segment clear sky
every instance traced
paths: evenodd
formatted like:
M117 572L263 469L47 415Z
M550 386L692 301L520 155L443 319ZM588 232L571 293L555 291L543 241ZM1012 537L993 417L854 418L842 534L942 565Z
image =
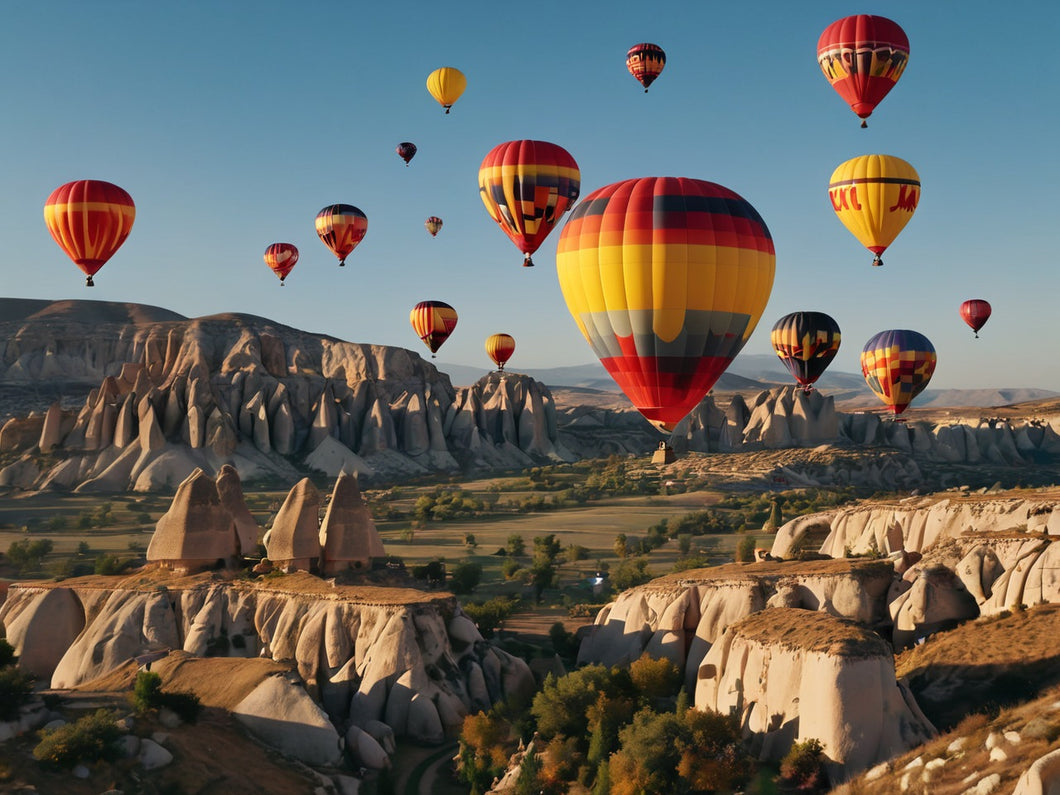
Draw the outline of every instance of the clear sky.
M0 234L5 250L0 295L54 300L75 298L150 303L193 317L233 310L353 341L400 346L429 355L408 325L409 309L421 299L445 300L459 311L459 324L436 361L491 367L482 347L486 335L504 330L518 341L510 369L578 365L596 360L566 310L555 273L556 229L524 270L521 255L486 213L476 189L479 163L494 144L522 137L552 141L571 151L582 171L582 194L632 176L686 176L718 182L751 201L771 229L778 258L772 296L745 353L770 353L769 328L785 312L828 311L843 329L843 344L832 368L856 372L863 342L883 328L912 328L932 339L939 356L932 388L1039 387L1060 391L1056 348L1060 208L1059 5L1049 1L881 0L870 6L837 2L636 2L588 0L561 2L168 2L59 0L5 4L0 34L4 104L0 186ZM897 21L910 36L910 66L864 128L820 73L815 56L817 37L830 22L852 13L875 13ZM828 179L839 162L870 152L896 155L915 165L923 183L920 206L879 267L834 215L827 194ZM133 233L90 288L48 234L41 215L45 198L61 183L88 177L124 186L138 206ZM343 269L315 235L314 216L326 204L358 205L370 219L367 235ZM666 69L647 95L624 68L626 50L641 41L658 43L668 53ZM425 89L426 75L439 66L456 66L467 75L468 89L447 117ZM297 244L302 256L283 289L261 260L266 246L280 241ZM956 313L965 298L986 298L995 312L977 341ZM420 151L407 169L393 148L409 139ZM429 214L446 222L436 239L422 228Z

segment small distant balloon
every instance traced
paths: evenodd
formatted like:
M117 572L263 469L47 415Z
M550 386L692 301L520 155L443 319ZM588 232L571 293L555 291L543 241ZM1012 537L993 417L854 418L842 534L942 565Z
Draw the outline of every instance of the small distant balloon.
M280 278L281 286L285 286L285 279L294 267L298 260L299 254L297 247L289 243L274 243L267 248L264 255L264 260L267 266Z
M832 87L862 120L861 127L867 127L867 119L876 107L894 86L905 70L910 52L908 39L902 28L896 23L884 17L868 15L852 15L834 22L822 32L817 45L817 59L824 75Z
M115 184L98 180L81 180L67 183L55 189L48 197L44 206L44 220L49 231L55 241L86 276L86 286L94 286L93 277L116 252L129 236L136 214L135 206L130 194Z
M452 105L460 98L466 87L466 77L460 70L452 67L442 67L434 71L428 76L426 85L429 92L439 104L445 108L445 113L449 114Z
M978 332L985 324L991 315L992 310L991 306L986 300L980 299L971 299L963 302L959 308L960 315L964 321L975 333L975 338L978 338Z
M937 357L932 343L922 334L911 330L897 329L879 332L866 343L860 357L862 371L868 385L881 401L897 416L905 410L913 399L926 388L936 367Z
M779 319L774 325L771 332L771 343L775 352L798 383L807 391L811 390L811 385L820 377L838 352L841 340L840 329L835 320L823 312L804 311L789 314Z
M433 238L434 238L443 226L443 220L436 216L431 216L426 219L424 226Z
M318 236L339 260L339 266L345 266L345 260L366 235L368 222L365 213L356 207L346 204L335 204L323 208L316 216L315 225Z
M657 45L649 43L639 43L630 48L627 54L626 65L629 73L642 84L646 94L649 87L665 68L666 56L664 50Z
M871 154L853 158L839 165L831 175L828 190L832 207L840 221L867 249L875 254L872 266L883 266L881 255L892 243L912 217L918 205L921 192L920 178L913 166L900 158L879 154Z
M505 365L515 351L515 342L513 337L504 333L496 333L487 338L485 345L486 352L497 366L499 370L503 371Z
M396 152L404 161L407 167L417 152L417 148L416 145L410 142L401 142L396 148Z
M432 353L432 358L441 345L449 338L457 323L458 317L454 308L447 303L432 300L419 302L410 312L410 322L417 335L424 343Z

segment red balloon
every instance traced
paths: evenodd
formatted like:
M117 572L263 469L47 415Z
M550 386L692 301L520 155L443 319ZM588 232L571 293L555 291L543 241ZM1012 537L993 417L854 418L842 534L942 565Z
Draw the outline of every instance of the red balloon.
M267 265L281 280L281 286L284 286L284 281L298 261L299 255L298 249L291 243L274 243L267 248L264 255L264 260Z
M898 24L884 17L863 14L849 16L832 23L822 33L817 44L817 58L822 71L832 87L862 120L862 127L868 126L865 121L901 77L909 59L909 43L906 34Z
M415 144L411 142L401 142L396 148L396 152L404 160L406 167L417 152L417 148Z
M991 306L986 300L980 299L971 299L965 301L961 304L959 312L964 322L976 332L974 337L978 338L978 331L985 325L991 314Z
M119 186L101 180L79 180L62 185L50 194L44 206L44 219L50 233L57 243L86 276L86 286L93 286L93 276L109 260L128 237L135 219L136 210L131 196Z

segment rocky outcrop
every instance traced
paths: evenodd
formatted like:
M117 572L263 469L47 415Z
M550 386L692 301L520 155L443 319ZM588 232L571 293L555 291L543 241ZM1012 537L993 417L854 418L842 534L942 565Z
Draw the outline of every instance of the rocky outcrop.
M888 625L887 596L895 578L891 562L841 561L817 561L808 563L735 565L690 571L667 576L626 591L599 612L593 626L579 647L578 663L627 664L644 654L671 659L685 674L686 685L691 693L700 663L729 625L756 612L775 607L799 608L824 612L874 627Z
M532 692L533 678L525 662L485 643L454 598L398 588L333 586L302 572L258 583L222 580L207 575L178 580L138 575L104 588L96 577L47 587L12 586L0 611L0 619L18 656L44 675L51 668L51 686L65 690L101 676L142 654L170 648L197 656L263 658L284 662L298 673L299 682L340 733L353 724L375 736L382 721L398 736L433 742L471 711L488 708L499 699ZM267 704L284 693L296 711L309 709L284 682L275 682L242 706L247 716L268 714ZM41 621L67 628L63 634L36 625ZM321 752L330 756L335 747L330 740L321 744Z
M222 506L216 482L200 469L196 469L179 487L169 509L158 521L147 550L147 562L164 565L183 574L218 567L232 567L240 552L240 539L238 529L230 511Z
M323 520L319 527L320 567L323 575L330 576L349 569L369 568L373 560L385 558L385 551L366 502L362 498L356 475L344 473L337 479Z
M264 543L268 559L284 571L317 571L320 554L319 520L320 496L318 491L308 478L303 478L292 488L275 517L272 526L264 535Z
M750 616L729 626L697 668L694 706L737 715L754 749L762 759L778 761L796 741L819 740L828 759L832 782L839 782L928 740L936 733L906 690L896 682L892 650L886 642L864 627L824 613L780 608Z

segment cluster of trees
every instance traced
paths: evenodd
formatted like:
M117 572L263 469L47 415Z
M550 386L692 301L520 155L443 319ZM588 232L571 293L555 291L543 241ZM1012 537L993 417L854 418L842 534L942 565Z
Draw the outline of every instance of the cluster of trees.
M732 789L746 783L753 771L753 762L741 745L739 725L733 717L688 708L687 695L678 693L682 674L672 662L645 657L626 668L589 665L561 678L549 677L528 710L501 704L489 712L467 717L460 742L460 771L473 793L482 793L503 769L518 740L534 737L533 750L525 754L517 791L553 793L566 792L568 783L578 781L594 793L620 795L648 792L688 792Z

